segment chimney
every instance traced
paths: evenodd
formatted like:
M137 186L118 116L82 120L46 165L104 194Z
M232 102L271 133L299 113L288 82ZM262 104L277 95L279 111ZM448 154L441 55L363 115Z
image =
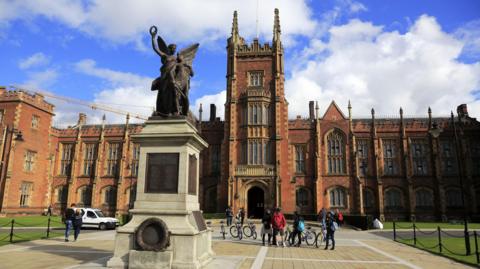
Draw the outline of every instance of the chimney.
M211 122L215 121L216 117L216 108L215 104L210 104L210 120Z
M315 119L314 108L314 101L309 101L309 116L310 120L314 120Z
M459 118L461 118L468 117L468 113L467 106L466 104L462 104L457 107L457 113Z
M79 113L79 117L77 125L82 125L86 124L86 114L84 113Z
M2 95L6 93L6 91L7 91L5 86L0 86L0 95Z

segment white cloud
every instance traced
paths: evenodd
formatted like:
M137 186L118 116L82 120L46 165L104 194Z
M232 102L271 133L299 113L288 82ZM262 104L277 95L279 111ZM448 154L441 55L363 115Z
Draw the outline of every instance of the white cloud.
M46 65L50 62L50 58L44 54L40 52L34 54L27 58L23 59L20 60L18 65L20 69L29 69L29 68L41 66Z
M200 106L201 103L202 105L203 115L203 119L201 120L208 120L210 116L210 104L215 104L216 106L216 117L224 118L226 97L226 90L224 90L216 94L209 95L205 95L195 100L195 104L193 108L191 108L192 112L198 117L198 113Z
M457 29L454 34L456 37L464 42L463 52L462 53L468 56L473 57L480 57L480 19L474 20L467 23L463 26Z
M48 88L55 83L59 76L59 74L57 70L53 68L49 68L42 71L34 72L28 72L27 74L28 78L22 85L27 88Z
M290 117L308 114L308 100L319 100L321 111L325 111L331 100L335 100L346 113L348 99L352 102L354 116L368 115L373 106L378 114L397 114L399 107L403 107L406 114L426 116L427 109L430 105L435 115L447 115L460 103L468 103L472 115L479 112L480 101L475 99L473 91L480 89L480 63L468 64L459 62L458 58L462 50L463 43L452 35L445 33L433 17L423 15L419 18L405 34L384 31L381 26L377 26L370 23L354 20L345 25L332 27L330 31L330 39L325 42L318 40L310 42L311 46L319 49L306 48L298 59L303 59L304 63L295 65L290 78L286 82L286 93L289 104Z

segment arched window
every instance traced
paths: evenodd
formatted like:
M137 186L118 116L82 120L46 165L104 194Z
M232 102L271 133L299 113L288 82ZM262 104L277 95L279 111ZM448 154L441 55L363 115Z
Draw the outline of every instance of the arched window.
M84 207L90 207L91 205L91 199L92 195L91 191L91 187L87 186L81 186L77 191L78 197L78 201L79 207L83 206Z
M343 136L339 131L334 131L327 135L327 142L328 150L327 148L328 170L328 174L343 174L345 170L344 165L345 167L344 145Z
M401 199L402 195L401 191L395 188L391 188L385 191L385 207L388 208L392 209L393 208L401 208L402 206L402 201Z
M345 207L346 203L346 197L344 188L338 187L329 191L330 205L332 207Z
M433 197L432 192L426 189L420 189L415 192L416 209L417 208L421 208L432 207L433 205Z
M109 206L114 206L116 203L116 190L114 187L110 186L103 188L103 204Z
M55 191L56 199L56 203L58 203L62 204L67 203L67 198L68 190L65 185L64 187L62 184L62 186L58 186Z
M454 188L453 189L449 189L445 192L446 200L446 206L451 208L455 208L462 207L462 200L461 193L460 189Z
M125 200L124 200L126 204L129 209L133 208L135 200L136 200L136 184L135 184L125 190Z
M375 197L374 193L371 189L365 188L363 191L363 205L365 209L373 209L373 208L375 204Z
M308 190L305 188L301 187L296 190L296 205L299 207L303 207L308 206L308 196L309 198Z

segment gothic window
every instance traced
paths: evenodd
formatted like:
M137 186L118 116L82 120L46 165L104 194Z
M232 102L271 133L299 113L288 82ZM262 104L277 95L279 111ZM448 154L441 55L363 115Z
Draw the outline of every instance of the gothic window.
M441 165L442 172L445 174L455 174L457 170L456 160L455 149L453 141L449 140L441 140L440 143Z
M37 153L33 151L27 150L25 154L24 171L27 172L31 172L34 170L35 166L36 157Z
M67 203L67 199L68 189L67 190L66 186L60 186L56 188L56 203L58 203L62 204Z
M109 206L114 206L116 203L116 191L114 187L110 186L103 188L103 204Z
M40 121L40 117L36 115L34 115L32 116L31 127L34 129L38 129Z
M327 143L328 147L327 151L328 167L328 174L343 174L345 169L344 166L345 166L344 145L343 136L339 131L334 131L327 135Z
M480 175L480 142L477 137L475 141L472 137L470 145L471 157L472 173L475 175Z
M308 206L308 197L309 197L307 189L303 187L296 189L296 206L300 207L304 207Z
M413 173L416 175L427 175L428 171L428 149L427 144L425 139L413 139L412 141L411 150L413 166Z
M395 209L402 208L402 195L401 191L395 188L391 188L385 191L385 208L390 209Z
M30 206L32 189L33 185L31 182L22 182L20 192L20 207L26 207Z
M373 209L373 208L375 204L375 196L372 190L367 188L366 187L363 191L363 205L365 209Z
M361 139L357 140L357 155L359 166L359 174L362 176L366 176L368 171L368 140L364 139Z
M395 140L391 139L383 139L382 141L383 143L384 167L383 171L384 175L394 175L398 174L397 153L397 145Z
M346 203L346 197L344 188L340 187L336 187L338 188L331 189L329 192L330 203L330 207L345 207Z
M248 123L251 124L255 124L255 125L264 123L264 117L263 115L265 111L264 106L261 104L252 104L248 105Z
M416 208L429 208L433 206L433 197L432 192L426 189L420 189L415 192L415 196Z
M61 147L62 151L61 156L60 171L60 175L66 176L70 175L72 159L73 155L73 144L63 144L62 142Z
M211 173L214 174L218 174L220 171L220 145L212 145L210 146L211 150Z
M303 145L295 145L295 159L296 169L296 173L301 173L301 174L305 173L305 146Z
M87 143L89 144L85 144L84 153L83 174L83 175L88 176L93 176L94 172L95 163L97 152L97 145L92 143Z
M261 71L252 71L250 72L249 73L249 86L258 87L263 85L263 72Z
M125 200L127 203L127 207L128 209L132 209L134 205L134 203L136 199L136 184L126 189L125 194Z
M460 189L454 188L453 189L449 189L445 192L446 202L446 206L449 208L457 208L462 207L462 200L461 193Z
M109 143L108 147L107 164L107 168L106 175L116 177L118 174L119 163L121 151L119 143Z
M91 196L92 198L91 188L88 186L82 186L77 190L78 198L78 206L81 207L90 207L91 203Z
M131 171L131 175L134 177L137 177L138 175L139 162L140 154L140 145L138 144L133 144L132 157L132 162L130 167Z

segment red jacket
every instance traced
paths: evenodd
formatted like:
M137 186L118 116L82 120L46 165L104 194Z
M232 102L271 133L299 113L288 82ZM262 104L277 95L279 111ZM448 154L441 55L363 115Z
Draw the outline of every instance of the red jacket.
M281 212L279 213L275 212L272 218L272 225L274 229L284 229L286 225L286 220L284 216Z

